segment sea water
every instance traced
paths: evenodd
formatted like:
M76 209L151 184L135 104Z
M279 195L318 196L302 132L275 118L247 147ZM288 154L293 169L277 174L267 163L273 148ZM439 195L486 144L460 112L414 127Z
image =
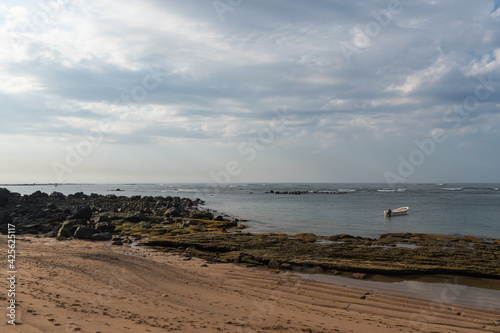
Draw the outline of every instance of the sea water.
M30 194L38 190L46 193L59 192L67 195L78 192L130 196L134 195L149 196L179 196L193 199L200 198L206 202L206 207L242 220L249 226L248 232L270 232L294 234L308 232L320 235L349 234L357 236L374 237L384 233L406 232L445 235L468 235L489 239L500 239L500 184L407 184L392 188L384 184L233 184L225 186L216 186L212 184L92 184L34 185L0 185L20 194ZM441 290L446 286L441 283L406 280L399 282L364 282L332 276L316 275L307 277L336 283L357 285L363 283L364 288L385 289L395 292L416 293L419 297L433 299L433 294L422 290ZM500 311L500 290L460 286L461 294L454 303ZM382 211L403 206L411 207L407 215L387 218ZM271 192L299 192L302 194L276 194Z
M406 184L391 188L385 184L315 184L233 184L225 186L216 186L212 184L101 184L33 185L0 185L21 194L30 194L38 190L48 193L56 191L68 194L78 192L103 194L155 196L179 196L193 199L200 198L206 202L206 207L244 221L250 227L245 231L263 233L314 233L318 235L350 234L355 236L374 237L384 233L422 233L442 235L467 235L490 239L500 239L500 184ZM394 209L404 206L411 207L407 215L388 218L384 217L383 210ZM277 192L299 192L302 194L274 194Z

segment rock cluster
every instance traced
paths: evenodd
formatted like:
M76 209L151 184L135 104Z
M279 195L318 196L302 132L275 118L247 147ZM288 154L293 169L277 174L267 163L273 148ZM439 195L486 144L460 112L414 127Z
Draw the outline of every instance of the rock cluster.
M38 191L30 195L21 195L2 188L0 192L0 232L6 233L8 223L16 224L16 233L42 234L47 237L88 239L99 240L108 240L112 239L117 225L124 222L135 223L173 223L175 218L183 218L195 215L214 216L210 212L201 210L200 206L204 203L200 199L194 200L176 197L168 197L134 196L129 198L124 196L91 194L87 195L81 192L66 196L58 192L48 194Z

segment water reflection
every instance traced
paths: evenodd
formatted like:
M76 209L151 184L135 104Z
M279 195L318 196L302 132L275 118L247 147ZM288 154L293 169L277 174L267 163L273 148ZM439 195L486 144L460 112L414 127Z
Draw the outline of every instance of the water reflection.
M370 289L378 293L391 293L402 294L414 297L452 304L485 309L489 310L500 311L500 281L496 280L464 277L444 276L423 276L393 277L374 276L367 280L360 280L338 276L319 274L296 274L300 277L318 281L363 288Z

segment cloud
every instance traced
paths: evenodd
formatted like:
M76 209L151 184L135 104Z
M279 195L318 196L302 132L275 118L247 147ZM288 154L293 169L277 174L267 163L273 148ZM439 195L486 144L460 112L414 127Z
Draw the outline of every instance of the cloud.
M140 147L153 151L174 144L222 149L228 161L235 156L236 147L269 126L277 111L286 106L289 116L283 130L277 134L272 146L289 152L291 160L302 149L308 151L335 150L338 155L365 145L378 151L398 140L409 144L436 128L450 126L442 120L447 111L474 93L481 77L500 81L498 13L498 2L439 1L401 2L401 9L388 16L388 2L379 0L368 3L332 1L245 1L224 13L223 21L210 1L129 1L126 5L117 1L79 1L27 2L0 5L0 41L7 51L0 54L0 109L5 133L42 139L52 144L78 142L86 132L104 132L104 144ZM495 137L500 99L496 85L495 91L479 105L478 110L464 120L462 129L449 131L449 136L470 137L474 134ZM338 45L350 45L353 54L348 61Z

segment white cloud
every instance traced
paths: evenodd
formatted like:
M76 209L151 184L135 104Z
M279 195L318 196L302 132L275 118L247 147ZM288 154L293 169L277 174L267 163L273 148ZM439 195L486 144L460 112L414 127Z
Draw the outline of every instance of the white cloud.
M1 53L0 111L7 131L11 134L46 139L55 145L80 140L85 131L104 131L105 142L137 149L164 149L172 144L191 149L195 146L217 148L231 156L240 142L268 127L276 109L287 106L291 115L273 143L277 150L284 149L292 161L307 146L308 150L335 149L341 154L346 148L346 141L353 147L362 147L375 152L385 147L412 141L443 125L443 112L473 93L477 82L473 77L494 72L500 68L497 27L498 11L490 15L490 1L468 2L412 2L373 38L368 38L362 30L366 23L375 19L369 13L385 9L382 3L315 1L305 3L296 0L264 5L260 2L248 2L227 14L226 20L221 21L209 1L117 1L75 0L58 7L53 3L22 2L18 5L0 4L0 43L9 51ZM498 102L493 95L475 115L450 135L462 138L484 135L496 136ZM164 74L143 100L127 101L135 87L144 88L143 80L152 66L160 66ZM339 50L338 43L347 41L361 51L348 63ZM303 161L297 160L297 170L304 169Z
M496 48L496 49L492 51L492 55L488 54L484 55L480 60L474 60L469 67L465 69L466 75L471 76L475 76L480 75L489 74L496 71L500 69L500 48Z
M39 91L45 89L42 83L36 77L27 75L19 76L10 74L5 69L0 71L0 78L1 76L0 85L0 91L9 94L17 94L31 92Z
M422 85L431 83L441 79L443 75L449 72L454 65L453 60L449 57L440 57L437 61L427 68L417 71L413 74L408 76L403 84L393 84L386 89L389 91L399 91L403 93L403 94L407 94L417 89Z

